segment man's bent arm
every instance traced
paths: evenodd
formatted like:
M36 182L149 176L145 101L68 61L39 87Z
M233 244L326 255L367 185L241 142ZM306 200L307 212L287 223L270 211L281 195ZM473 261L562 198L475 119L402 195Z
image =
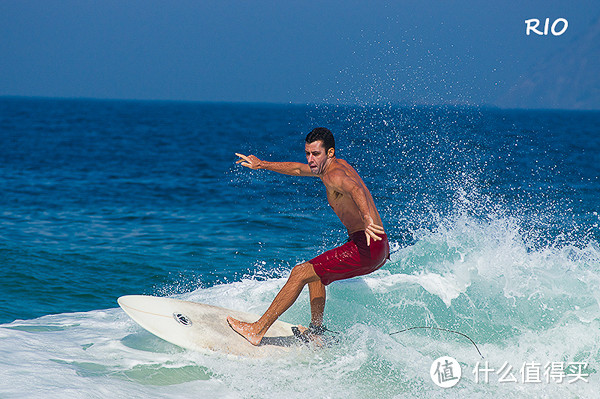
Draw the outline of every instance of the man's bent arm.
M358 183L354 183L349 189L348 191L358 208L365 223L367 223L367 217L371 217L371 222L375 219L375 215L373 211L369 205L369 201L367 200L367 196L364 190Z
M368 247L370 244L371 240L382 240L381 235L385 234L383 226L375 224L374 219L375 221L376 210L372 201L368 201L367 198L366 188L364 188L360 185L356 184L350 190L351 195L358 208L364 223L365 223L365 233Z
M367 237L367 245L370 245L371 239L377 240L381 240L380 235L384 234L383 227L376 224L374 222L377 213L373 203L367 199L367 189L361 184L350 177L341 175L337 178L338 188L342 192L350 196L356 205L360 213L365 225L365 233Z

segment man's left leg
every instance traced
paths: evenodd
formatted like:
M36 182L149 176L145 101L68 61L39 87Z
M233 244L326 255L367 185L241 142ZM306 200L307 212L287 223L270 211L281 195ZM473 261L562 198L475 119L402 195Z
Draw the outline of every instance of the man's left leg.
M242 322L229 316L227 318L229 325L237 332L254 345L258 345L266 333L268 329L277 319L282 314L295 302L305 285L313 282L320 281L320 277L316 273L311 263L305 262L294 267L286 283L277 295L271 305L259 320L253 323ZM322 307L324 308L324 293Z

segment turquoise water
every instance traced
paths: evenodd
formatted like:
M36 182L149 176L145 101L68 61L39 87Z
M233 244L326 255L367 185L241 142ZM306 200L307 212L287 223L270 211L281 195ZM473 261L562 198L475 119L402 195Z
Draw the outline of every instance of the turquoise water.
M284 397L506 397L593 397L599 388L600 219L599 112L529 111L468 108L381 108L23 99L0 99L0 264L0 397ZM170 296L258 313L265 311L293 266L345 241L343 228L328 206L319 179L297 178L237 167L234 152L253 153L265 159L303 161L303 136L315 126L327 126L336 134L337 154L355 166L374 195L394 251L389 263L372 275L329 285L326 324L345 335L337 347L274 359L233 359L220 354L186 352L146 333L117 308L116 297L132 293ZM445 390L433 384L428 371L434 359L448 354L462 364L463 378L456 387ZM572 382L574 369L567 369L562 384L550 378L545 366L551 362L574 366L585 362L585 380ZM309 322L307 292L281 319L294 323ZM485 357L463 336L436 330L415 330L390 336L391 332L415 326L429 326L460 331L474 340ZM520 369L527 363L539 364L540 382L525 381ZM492 370L488 382L476 381L475 368L486 361ZM497 372L506 362L517 382L500 382Z

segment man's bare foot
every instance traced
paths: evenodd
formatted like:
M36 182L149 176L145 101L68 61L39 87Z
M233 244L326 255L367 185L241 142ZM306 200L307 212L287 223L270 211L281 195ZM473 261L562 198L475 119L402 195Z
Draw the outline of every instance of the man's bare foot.
M228 316L227 321L231 328L251 343L252 345L257 346L259 345L265 333L262 334L254 332L254 327L252 323L248 323L240 321Z

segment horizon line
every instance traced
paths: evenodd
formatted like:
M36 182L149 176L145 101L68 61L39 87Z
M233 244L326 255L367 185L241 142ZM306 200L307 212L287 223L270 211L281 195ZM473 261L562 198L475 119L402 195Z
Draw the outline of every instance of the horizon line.
M559 108L543 107L527 108L503 107L493 104L475 104L451 102L430 103L418 102L411 103L403 102L371 102L360 103L300 102L244 101L220 100L194 100L172 99L153 99L119 98L61 96L25 95L18 95L2 94L0 99L33 100L83 101L130 102L167 103L208 104L235 105L257 105L280 106L300 106L317 107L321 106L336 107L363 107L367 108L386 107L411 108L467 108L490 109L521 111L560 111L589 112L600 111L600 108Z

